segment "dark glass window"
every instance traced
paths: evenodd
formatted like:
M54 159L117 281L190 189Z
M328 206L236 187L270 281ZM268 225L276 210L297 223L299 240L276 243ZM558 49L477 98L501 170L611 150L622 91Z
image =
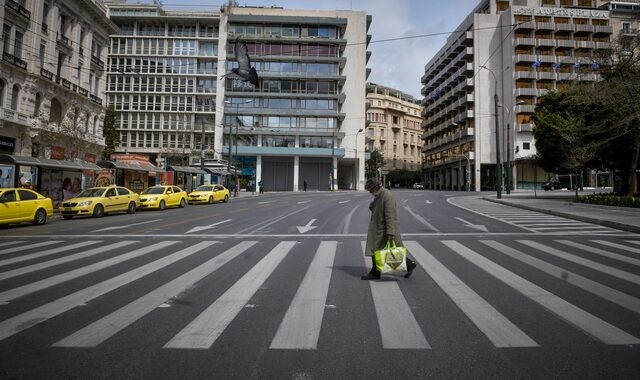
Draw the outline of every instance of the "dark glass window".
M119 195L126 195L130 194L130 191L127 189L122 187L118 187L118 191Z
M37 195L34 193L30 191L24 190L18 190L19 196L21 201L29 200L33 200L37 199Z
M15 192L14 190L11 190L4 193L3 194L0 198L0 201L7 202L12 202L16 201L16 197Z

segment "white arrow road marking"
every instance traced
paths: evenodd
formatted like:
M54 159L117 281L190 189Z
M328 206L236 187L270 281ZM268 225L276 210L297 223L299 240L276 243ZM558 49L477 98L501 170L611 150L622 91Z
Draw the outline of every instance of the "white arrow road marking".
M350 200L345 200L347 201L343 201L337 202L340 204L342 204L350 202Z
M298 229L300 233L304 233L309 231L317 227L318 226L312 226L312 225L316 220L317 219L312 219L304 226L297 226Z
M204 230L215 228L218 225L231 221L231 219L227 219L216 223L204 226L199 226L195 227L185 233L187 233L198 232Z
M300 201L296 203L301 204L302 204L310 202L312 200L307 200L305 201Z
M454 218L458 220L461 222L467 227L476 229L484 232L488 232L488 229L484 226L486 225L476 225L469 222L461 218L458 217Z
M429 200L425 200L425 203L427 204L431 204L433 203Z
M109 231L110 230L124 229L130 227L138 225L146 224L156 222L163 220L164 219L156 219L158 220L153 220L135 223L127 225L119 226L107 227L105 228L92 231L91 232Z

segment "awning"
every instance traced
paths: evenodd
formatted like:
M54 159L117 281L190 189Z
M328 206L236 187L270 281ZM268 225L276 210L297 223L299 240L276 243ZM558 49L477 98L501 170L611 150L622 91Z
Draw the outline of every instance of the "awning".
M104 160L98 162L98 166L102 168L113 168L126 170L146 172L166 172L161 168L157 167L150 162L142 161L108 161Z
M19 156L4 154L0 154L0 163L9 164L15 164L27 166L34 166L52 168L75 170L101 170L101 167L95 164L81 161L70 161L38 158L27 156Z
M171 171L188 173L199 174L204 174L204 172L199 169L193 167L175 166L170 166L167 170Z

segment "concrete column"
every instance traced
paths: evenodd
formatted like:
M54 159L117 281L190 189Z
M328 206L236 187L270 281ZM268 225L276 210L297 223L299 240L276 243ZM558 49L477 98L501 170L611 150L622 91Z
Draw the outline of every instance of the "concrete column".
M337 173L338 175L337 165L338 159L337 157L333 157L332 162L332 172L333 172L332 176L334 183L331 185L330 183L330 188L333 190L337 190L338 186ZM331 181L331 179L328 180Z
M257 155L256 160L256 173L255 177L256 185L261 181L262 181L261 176L262 157L261 155ZM256 188L257 191L260 191L258 190L260 189Z
M299 184L298 186L299 180L299 156L294 156L294 168L293 175L294 173L293 182L293 191L298 193L299 189Z

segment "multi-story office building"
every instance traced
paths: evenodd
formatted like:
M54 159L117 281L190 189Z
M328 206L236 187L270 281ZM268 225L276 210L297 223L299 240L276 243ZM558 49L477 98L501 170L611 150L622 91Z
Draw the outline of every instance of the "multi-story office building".
M11 157L4 157L4 164L14 164L13 168L30 178L35 186L47 194L49 188L62 186L58 169L74 165L37 162L32 158L53 159L71 162L96 162L104 147L102 124L104 113L105 62L109 35L117 31L116 25L107 18L106 9L100 0L57 1L53 0L2 0L0 8L0 22L3 28L0 68L0 152ZM35 183L46 180L49 185Z
M421 171L422 154L421 150L422 146L422 112L421 101L415 99L410 95L395 89L373 83L367 83L367 111L366 146L368 151L378 150L385 158L384 172L403 169L414 171Z
M423 148L425 180L429 188L444 189L465 189L467 182L474 190L495 189L496 183L508 183L508 177L496 180L496 162L500 162L504 173L511 172L515 188L531 188L537 180L546 179L547 173L542 172L532 161L536 153L532 131L534 127L530 120L538 98L551 90L562 88L572 81L594 81L600 78L599 67L594 58L600 49L608 49L613 31L609 11L596 9L596 2L589 0L525 0L516 2L497 0L483 0L468 16L448 39L446 44L426 66L422 79L425 111L424 135L425 144Z
M279 8L239 7L225 6L218 12L183 12L163 10L159 4L143 5L113 1L108 4L111 18L121 27L120 35L112 35L109 65L109 100L120 112L121 151L148 154L153 160L181 156L190 158L190 163L198 166L202 149L207 158L230 159L244 182L255 183L262 181L266 190L298 190L306 180L309 189L328 190L333 187L362 189L364 184L364 139L357 140L359 130L364 129L366 65L369 55L366 51L367 31L371 20L364 12L289 10ZM252 62L260 78L259 86L255 87L230 76L220 79L235 66L234 40L239 37L246 42ZM357 143L361 149L348 149ZM200 140L204 133L204 148Z

